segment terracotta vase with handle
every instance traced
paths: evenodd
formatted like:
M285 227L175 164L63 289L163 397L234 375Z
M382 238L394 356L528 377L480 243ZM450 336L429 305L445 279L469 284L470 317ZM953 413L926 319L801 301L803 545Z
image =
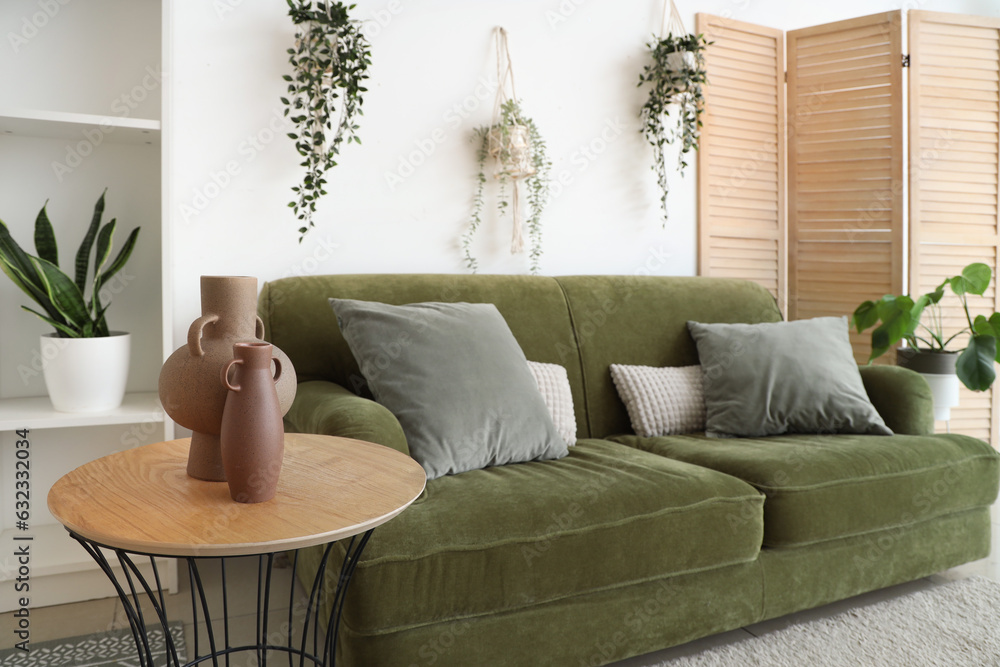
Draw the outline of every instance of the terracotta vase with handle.
M256 342L233 344L233 358L221 369L221 383L228 391L223 414L220 437L222 461L231 496L236 502L249 503L265 502L274 497L281 468L284 446L284 434L281 410L275 386L282 376L282 362L273 358L275 370L272 378L272 344Z
M256 314L257 281L255 277L229 276L201 276L202 315L190 325L186 344L177 349L165 362L159 375L159 395L165 412L178 424L193 431L186 473L195 478L211 481L225 481L226 477L221 457L220 436L223 411L228 391L218 380L222 367L231 360L235 343L260 342L264 335L263 323ZM283 371L275 387L283 415L290 409L296 390L296 376L291 361L275 346L272 354L281 364Z

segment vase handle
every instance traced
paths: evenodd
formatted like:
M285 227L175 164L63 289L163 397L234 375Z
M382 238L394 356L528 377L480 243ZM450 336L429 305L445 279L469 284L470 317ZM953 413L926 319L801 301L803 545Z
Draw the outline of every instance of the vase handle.
M224 365L221 371L221 381L224 386L231 391L238 392L241 390L241 386L231 384L228 377L231 367L235 364L243 364L243 359L233 359Z
M256 316L255 327L255 337L260 340L264 340L264 336L265 330L264 324L262 320L259 316Z
M189 328L188 337L188 343L189 353L193 356L199 357L204 356L204 351L201 345L201 341L204 327L218 321L219 316L215 314L208 314L200 317L193 321Z
M273 377L273 381L277 382L281 376L282 370L282 365L280 359L276 358L273 359L275 366L275 373Z

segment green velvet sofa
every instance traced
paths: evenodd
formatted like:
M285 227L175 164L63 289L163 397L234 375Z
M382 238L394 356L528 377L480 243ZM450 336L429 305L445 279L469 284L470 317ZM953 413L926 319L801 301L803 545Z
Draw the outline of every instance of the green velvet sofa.
M610 363L677 367L699 362L685 322L771 322L782 318L770 294L750 282L703 278L585 276L553 277L438 275L337 275L287 278L265 284L258 304L269 338L291 357L300 381L295 402L286 418L286 429L368 440L408 452L403 432L390 411L354 392L364 385L326 299L332 296L400 304L428 301L493 302L502 313L529 360L564 365L572 387L579 441L565 458L478 470L433 480L412 507L375 532L352 581L344 613L338 664L357 666L601 665L920 577L987 556L990 546L990 507L998 491L998 455L986 442L960 435L932 435L931 396L923 378L897 366L862 367L865 390L894 435L788 435L756 439L707 440L703 435L637 438L609 374ZM320 547L300 553L300 568L315 567Z

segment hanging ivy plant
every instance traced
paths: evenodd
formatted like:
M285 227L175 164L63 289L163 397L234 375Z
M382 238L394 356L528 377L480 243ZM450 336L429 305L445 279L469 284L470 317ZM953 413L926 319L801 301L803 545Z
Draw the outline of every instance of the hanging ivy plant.
M361 30L361 23L350 18L349 13L355 5L346 6L340 2L313 2L309 0L287 0L291 18L297 27L295 47L287 50L294 74L282 77L288 84L288 96L280 99L285 106L284 113L296 127L288 135L295 143L296 150L304 159L301 165L307 170L301 184L292 188L295 198L289 203L302 225L299 229L300 241L314 225L312 218L319 198L326 193L325 173L337 164L336 159L343 141L361 143L356 120L362 113L363 94L367 91L363 84L367 78L370 62L370 47Z
M667 199L669 188L665 149L669 145L680 139L678 171L682 172L687 166L687 153L698 148L700 121L704 101L702 87L706 80L704 50L709 44L703 35L685 34L676 36L669 34L664 38L656 38L648 45L652 61L640 75L639 85L646 83L651 86L648 98L640 112L645 139L652 145L654 152L654 169L661 192L661 204L664 226L668 218Z
M478 270L478 261L471 252L473 239L482 222L482 215L485 208L486 163L491 156L496 162L495 174L500 186L497 208L500 219L504 218L508 212L512 213L514 229L512 252L521 252L523 248L518 181L523 181L527 192L528 215L524 224L527 229L530 246L529 257L531 274L539 274L542 251L542 215L549 196L551 162L547 156L546 145L534 121L523 113L518 100L510 98L501 105L499 121L492 125L478 128L474 133L479 145L477 156L478 164L477 183L469 226L461 240L466 265L473 273Z

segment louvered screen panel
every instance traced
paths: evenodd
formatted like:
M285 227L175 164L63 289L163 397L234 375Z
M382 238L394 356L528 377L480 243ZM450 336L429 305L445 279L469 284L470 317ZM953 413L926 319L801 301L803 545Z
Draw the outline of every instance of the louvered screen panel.
M698 158L699 275L743 278L761 283L776 297L782 312L786 312L786 275L784 153L784 52L782 31L698 13L696 30L713 43L706 50L708 82L704 89L705 106Z
M996 274L998 266L998 126L1000 122L1000 19L913 11L909 12L910 76L910 284L912 293L924 293L935 288L945 278L958 274L965 265L977 261L988 263ZM982 438L997 444L996 391L977 393L963 389L959 408L953 409L950 430ZM946 299L945 326L948 335L966 326L964 314L954 297ZM997 309L997 296L992 285L985 301L972 297L972 301L981 311Z
M789 319L850 314L861 301L903 291L903 110L901 52L901 14L897 11L788 32L787 41L788 169ZM863 363L870 352L869 335L851 334L857 358Z

